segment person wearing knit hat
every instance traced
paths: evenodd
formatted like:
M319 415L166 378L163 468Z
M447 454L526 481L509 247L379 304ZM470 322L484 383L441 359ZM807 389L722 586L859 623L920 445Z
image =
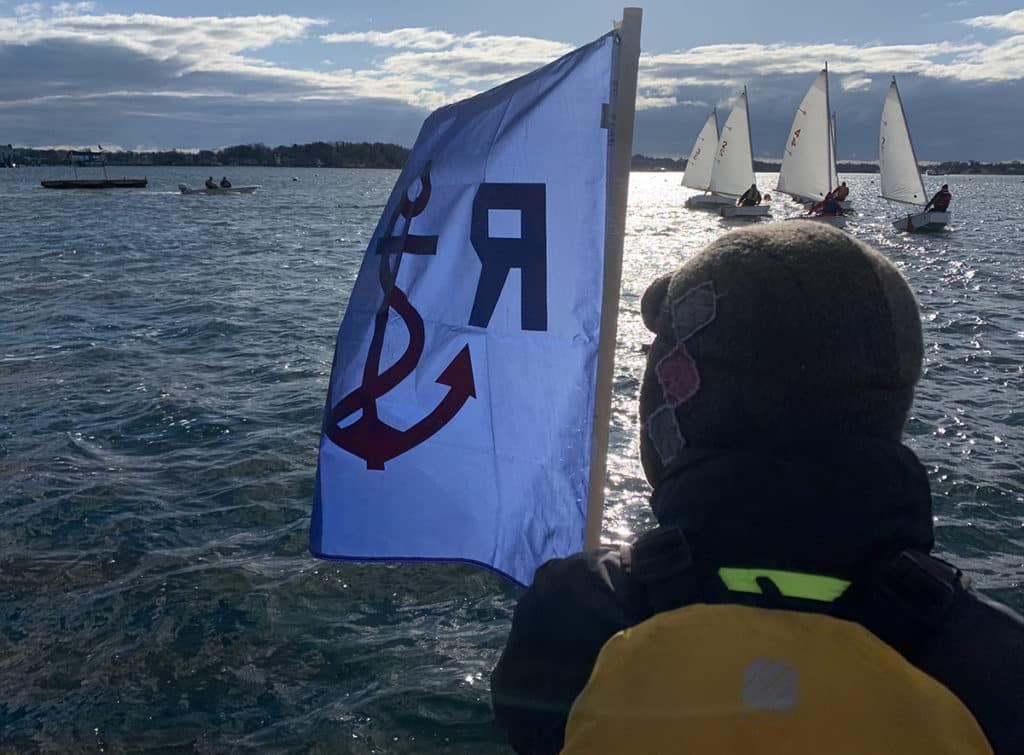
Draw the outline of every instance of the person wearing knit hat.
M640 304L644 323L654 335L640 392L640 454L658 527L629 546L600 549L544 563L516 608L509 639L492 676L492 700L497 718L517 753L561 752L570 711L594 672L598 654L613 635L690 605L743 606L853 621L942 686L968 710L994 753L1024 753L1024 719L1017 710L1024 695L1024 618L972 590L959 570L928 555L933 546L931 500L926 471L900 440L922 367L923 351L919 310L907 281L886 257L844 232L818 222L794 221L735 231L722 236L647 289ZM702 649L684 647L671 654L691 652L696 663ZM712 751L732 751L723 743Z

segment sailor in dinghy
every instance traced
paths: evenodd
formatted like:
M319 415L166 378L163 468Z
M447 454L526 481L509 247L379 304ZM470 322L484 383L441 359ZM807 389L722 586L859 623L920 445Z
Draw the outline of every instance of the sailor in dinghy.
M776 188L809 207L806 218L832 220L842 216L851 207L846 200L849 190L845 183L838 184L835 151L835 128L834 115L830 116L830 100L827 62L806 93L796 111L784 152Z
M881 195L884 199L908 205L912 208L905 216L891 221L897 231L913 232L919 230L942 230L952 218L948 209L949 200L941 196L941 191L927 203L925 190L898 87L894 76L888 90L881 117L879 151L879 162ZM948 186L944 186L949 199Z
M711 191L735 199L741 198L749 191L748 187L756 188L753 163L747 90L745 86L723 128L717 151L715 155L710 187ZM740 217L764 217L769 215L769 208L763 204L735 204L731 203L720 208L720 215L725 218Z
M933 210L941 212L946 212L952 199L952 195L948 188L948 184L943 184L939 191L930 199L924 210L926 212Z

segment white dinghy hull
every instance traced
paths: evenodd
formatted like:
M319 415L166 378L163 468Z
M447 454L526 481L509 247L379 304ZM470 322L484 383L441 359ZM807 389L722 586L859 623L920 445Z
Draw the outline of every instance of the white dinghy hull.
M908 214L902 218L892 221L892 225L896 230L907 232L941 230L951 221L951 212L929 211L912 214Z
M765 205L758 205L754 206L746 206L742 207L732 206L726 206L721 208L720 215L726 218L739 217L746 218L767 217L770 213L770 208Z
M838 203L841 209L845 212L853 212L854 208L852 202L848 201L839 201ZM819 202L806 202L805 204L810 208Z
M690 209L699 209L715 211L721 208L722 206L733 205L736 199L714 194L699 194L687 198L685 202L685 206Z
M838 204L845 213L852 213L856 211L851 201L839 201ZM815 200L799 199L798 201L805 206L808 210L820 202L822 200Z
M804 216L792 219L806 219L826 223L835 227L841 228L845 228L847 224L847 220L844 216L838 215L812 215L808 216Z

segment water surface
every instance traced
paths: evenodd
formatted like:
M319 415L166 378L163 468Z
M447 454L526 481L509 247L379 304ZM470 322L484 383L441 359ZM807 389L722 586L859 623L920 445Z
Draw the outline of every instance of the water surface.
M488 675L504 642L516 593L493 576L464 567L359 565L315 561L306 551L319 428L336 331L364 250L398 172L231 168L233 183L263 186L254 196L180 196L178 183L200 184L207 174L183 168L125 168L125 174L149 173L148 189L104 192L46 191L38 181L63 174L59 169L0 170L0 639L0 750L90 751L505 752L489 708ZM848 227L899 264L921 300L927 363L906 439L930 471L940 554L958 562L988 592L1024 611L1024 409L1024 223L1004 211L1019 207L1019 177L950 177L955 221L947 234L899 235L887 224L896 211L875 197L877 176L845 176L860 212ZM626 540L651 523L637 451L636 400L648 335L639 318L639 299L647 284L732 226L712 215L684 210L678 174L657 173L632 176L609 463L605 540ZM796 206L776 199L775 217L797 213Z

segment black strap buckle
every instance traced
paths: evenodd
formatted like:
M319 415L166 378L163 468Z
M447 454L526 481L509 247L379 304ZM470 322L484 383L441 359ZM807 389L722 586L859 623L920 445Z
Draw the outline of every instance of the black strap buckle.
M952 605L958 591L962 589L961 572L954 567L926 554L913 551L902 551L885 572L880 585L882 592L904 606L916 619L931 629L942 622Z
M947 618L958 594L965 589L962 575L957 569L922 552L906 550L854 581L850 587L833 605L833 615L860 623L904 655L911 654L937 630Z

